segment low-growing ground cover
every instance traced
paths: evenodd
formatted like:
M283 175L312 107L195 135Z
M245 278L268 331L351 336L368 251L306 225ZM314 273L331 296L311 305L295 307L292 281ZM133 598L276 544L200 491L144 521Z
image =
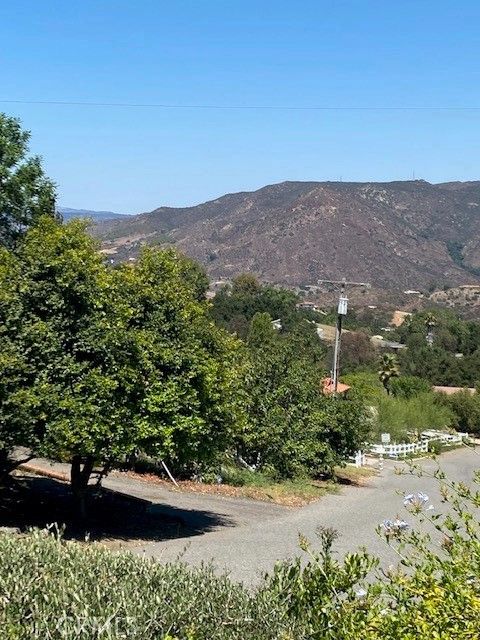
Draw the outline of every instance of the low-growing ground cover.
M312 544L301 537L299 543L305 557L279 563L256 589L249 589L216 573L208 564L193 569L180 562L162 564L125 553L113 553L96 543L79 544L62 540L55 527L18 536L0 532L0 625L3 640L121 640L359 640L477 640L480 627L480 545L478 511L480 507L479 473L471 486L450 481L439 471L432 474L440 483L443 504L431 505L429 496L421 492L404 495L393 508L402 512L378 525L378 534L397 552L398 566L378 568L378 561L364 551L348 554L341 560L336 559L334 549L336 533L329 529L319 530L319 540Z

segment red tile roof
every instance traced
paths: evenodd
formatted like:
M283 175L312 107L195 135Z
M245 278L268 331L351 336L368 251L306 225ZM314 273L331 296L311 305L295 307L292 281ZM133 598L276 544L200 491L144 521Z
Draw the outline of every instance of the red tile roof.
M324 395L329 395L334 393L334 386L333 379L329 377L322 379L322 391ZM337 393L344 393L348 391L351 387L338 381L337 386Z

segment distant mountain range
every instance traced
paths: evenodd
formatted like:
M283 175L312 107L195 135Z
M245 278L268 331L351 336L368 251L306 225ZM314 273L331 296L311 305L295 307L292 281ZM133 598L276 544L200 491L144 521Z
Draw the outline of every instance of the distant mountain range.
M172 244L204 264L213 278L230 277L241 272L255 272L262 280L289 285L313 284L320 278L341 278L368 281L375 287L386 289L424 289L430 286L455 285L480 282L480 182L432 184L419 180L382 183L308 182L287 182L266 186L256 191L230 194L206 203L184 208L161 207L149 213L103 221L94 227L93 233L102 239L104 252L120 260L135 256L143 244Z
M80 209L76 209L64 207L58 207L58 210L66 221L75 218L85 217L92 218L93 221L98 222L106 220L122 218L128 217L126 215L112 212L108 211L99 211Z

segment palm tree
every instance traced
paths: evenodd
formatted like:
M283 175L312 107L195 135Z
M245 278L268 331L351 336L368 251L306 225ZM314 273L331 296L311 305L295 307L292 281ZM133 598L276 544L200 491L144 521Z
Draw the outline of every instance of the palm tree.
M379 377L388 395L390 393L389 388L389 382L392 377L398 377L400 373L399 368L397 357L394 353L386 353L382 355L380 365L380 369L378 372Z

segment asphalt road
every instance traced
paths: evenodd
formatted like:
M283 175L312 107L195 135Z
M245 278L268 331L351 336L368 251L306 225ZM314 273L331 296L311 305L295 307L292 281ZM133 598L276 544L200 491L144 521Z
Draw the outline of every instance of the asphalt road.
M232 579L251 584L257 583L264 573L271 570L277 560L301 555L297 540L300 533L315 543L317 527L321 526L335 529L339 536L335 547L340 556L363 545L386 564L397 560L381 538L375 532L376 527L385 519L399 516L407 520L411 519L403 506L403 495L419 491L427 493L436 509L441 511L438 481L427 476L399 475L394 469L407 469L403 463L388 461L378 476L372 477L365 487L342 486L338 494L328 494L320 500L302 508L289 508L253 500L228 498L170 490L161 485L150 484L118 473L112 474L102 482L105 487L149 501L149 510L172 517L182 523L178 528L178 537L145 542L138 544L133 540L127 545L133 552L166 562L181 557L183 561L195 565L211 561L220 572L228 572ZM416 461L425 471L433 472L440 466L450 479L470 482L474 471L480 468L480 449L458 449L442 455L437 462L431 459ZM63 473L68 471L68 465L52 464L44 460L34 460L34 465Z
M193 564L212 561L219 570L228 572L233 579L250 584L257 582L264 572L271 570L276 560L299 555L298 538L300 532L314 542L316 529L320 526L333 528L340 534L336 546L339 555L363 545L371 552L379 556L384 563L394 562L395 558L385 543L375 532L375 527L385 519L398 515L411 521L403 506L403 494L419 491L427 493L436 509L441 511L438 481L427 476L397 475L395 468L405 468L404 464L387 461L382 472L365 487L343 487L339 494L331 494L305 507L292 509L258 502L170 492L170 504L183 513L188 523L195 528L196 512L218 515L218 522L196 536L149 543L136 548L136 552L157 558L161 561L169 561L181 556L184 561ZM471 482L473 470L480 469L480 455L478 451L459 449L442 455L439 464L450 479ZM418 462L425 471L433 472L438 466L437 462L426 459ZM155 504L152 509L166 510L164 504ZM149 499L154 498L153 489ZM107 486L115 480L109 479Z

